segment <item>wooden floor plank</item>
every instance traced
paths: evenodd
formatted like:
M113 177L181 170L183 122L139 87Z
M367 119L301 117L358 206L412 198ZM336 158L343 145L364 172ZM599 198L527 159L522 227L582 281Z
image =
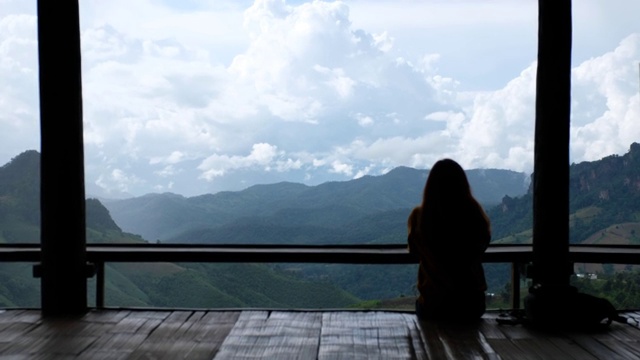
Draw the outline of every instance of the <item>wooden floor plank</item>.
M610 347L591 336L587 334L577 333L572 333L567 336L579 346L584 349L595 357L599 359L624 360L624 356L620 354Z
M618 341L611 339L601 339L597 341L599 341L605 345L614 353L618 354L622 358L626 360L639 360L640 358L638 353L638 349L632 348L634 347L629 347L627 343L623 341Z
M489 359L496 358L497 354L481 332L481 320L478 323L466 324L439 322L437 330L439 338L443 345L448 359Z
M523 349L522 349L515 344L509 339L491 338L493 339L487 339L488 342L494 350L499 358L505 360L539 360L540 358L537 354L533 353L528 353Z
M107 357L109 353L113 353L117 357L129 357L147 338L148 334L114 333L98 339L92 347L81 353L80 358L87 359L102 358Z
M215 359L245 359L268 358L289 359L302 358L315 358L318 352L318 345L320 337L321 313L311 312L243 311L216 354Z
M490 329L492 339L488 341L496 347L500 347L499 353L504 354L503 358L508 358L545 359L549 358L594 360L598 358L582 347L572 339L566 336L565 332L551 331L543 331L527 327L521 324L512 325L504 324L500 324L493 326L487 326L483 329ZM506 341L507 338L514 346L508 345Z
M561 353L568 354L565 356L569 359L584 360L598 360L598 357L595 356L590 352L571 339L567 337L552 337L548 339L556 347L561 351Z
M131 354L131 359L146 359L151 358L156 359L160 359L169 354L168 350L174 345L175 338L174 337L176 333L181 327L190 317L193 313L193 311L174 311L156 327L151 332L146 338Z
M84 315L82 320L87 322L100 323L117 323L121 321L125 318L131 315L132 311L126 310L93 310ZM135 310L133 313L135 314Z
M97 336L84 330L94 325L75 319L48 319L39 322L30 329L22 333L18 338L13 341L12 346L4 351L2 355L27 354L31 357L41 354L48 354L59 357L76 357L97 340Z
M425 355L425 346L415 344L420 338L415 335L415 330L420 328L416 325L414 317L408 317L398 313L370 312L325 312L322 319L322 331L318 359L351 358L418 358Z
M217 311L215 312L209 312L202 317L200 331L194 336L195 345L186 356L191 359L212 359L216 355L226 338L238 319L240 312L230 312Z
M180 310L170 311L108 310L92 311L80 319L42 319L38 310L0 310L0 358L19 359L57 358L64 359L257 359L271 358L282 359L437 359L555 359L640 359L640 330L634 326L616 323L606 330L598 332L543 332L520 325L499 325L495 320L496 314L489 313L476 325L463 327L449 323L419 322L413 313L381 311L202 311Z
M426 339L424 335L420 326L420 322L417 317L413 314L402 314L402 315L409 327L409 332L411 348L411 352L414 354L416 359L423 359L428 358L428 355L426 347Z

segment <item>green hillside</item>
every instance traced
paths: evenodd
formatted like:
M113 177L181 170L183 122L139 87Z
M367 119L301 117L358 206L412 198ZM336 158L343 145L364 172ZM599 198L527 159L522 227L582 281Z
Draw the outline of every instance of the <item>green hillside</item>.
M265 264L180 264L164 263L142 264L118 264L106 265L106 305L114 306L191 307L269 307L278 308L301 307L345 307L361 301L357 297L325 281L310 281L288 272L275 270ZM0 243L40 243L39 179L39 154L33 150L16 156L11 162L0 168ZM38 307L40 302L40 282L32 276L32 264L0 263L0 307ZM125 232L113 221L107 208L97 199L86 199L87 243L148 243L141 236ZM95 304L95 278L89 281L89 301Z
M107 277L111 286L119 290L114 292L107 290L106 305L168 307L209 308L242 307L297 308L318 308L347 307L361 300L336 286L322 282L315 282L304 280L259 264L177 264L162 263L158 264L114 264L107 269Z
M627 153L621 156L615 155L609 156L597 161L579 163L570 165L570 182L569 186L570 208L569 224L570 230L570 243L629 244L639 244L634 232L620 232L614 236L612 230L625 224L640 223L640 144L633 143ZM487 211L492 223L494 241L500 243L530 243L533 215L531 190L525 195L514 198L506 196L499 205Z

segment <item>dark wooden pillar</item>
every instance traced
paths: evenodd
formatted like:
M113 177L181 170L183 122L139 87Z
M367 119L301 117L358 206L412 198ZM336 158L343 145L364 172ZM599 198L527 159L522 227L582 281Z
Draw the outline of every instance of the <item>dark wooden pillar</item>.
M568 262L569 216L569 155L571 64L572 28L571 0L539 0L538 62L537 68L535 136L533 187L533 219L534 283L552 286L569 286Z
M534 324L550 328L569 326L582 315L575 311L576 307L575 300L576 289L570 286L569 258L569 156L572 22L571 0L538 0L539 7L538 55L537 74L533 189L533 285L524 301L527 316Z
M55 1L39 0L37 4L41 142L41 237L42 259L40 270L41 278L41 303L43 316L62 316L83 314L87 308L85 209L83 141L79 12L77 0L61 0Z

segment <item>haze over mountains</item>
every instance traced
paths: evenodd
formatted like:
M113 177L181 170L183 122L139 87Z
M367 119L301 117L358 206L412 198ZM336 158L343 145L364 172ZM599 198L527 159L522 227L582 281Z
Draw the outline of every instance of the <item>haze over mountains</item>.
M411 209L420 202L428 171L404 167L399 167L382 176L367 176L354 180L339 182L330 182L315 186L284 182L270 185L257 185L238 192L224 192L188 198L171 193L153 194L122 200L102 200L114 219L124 230L142 235L145 239L153 241L188 243L371 243L405 241L404 236L406 218ZM505 195L515 197L526 193L528 186L528 177L524 174L508 170L486 169L467 170L474 193L480 202L487 207L498 205ZM394 233L400 236L388 238Z

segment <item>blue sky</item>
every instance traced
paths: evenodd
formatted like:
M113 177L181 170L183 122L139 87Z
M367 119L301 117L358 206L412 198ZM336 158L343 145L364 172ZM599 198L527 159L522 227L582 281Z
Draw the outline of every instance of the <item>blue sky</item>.
M88 194L117 197L169 191L189 196L225 190L239 190L258 183L289 181L311 184L382 174L399 165L426 169L443 156L454 158L467 168L504 168L529 173L533 166L533 133L537 28L537 2L529 0L435 0L256 1L81 0L86 179ZM629 0L574 0L573 76L571 162L596 160L608 155L625 153L632 142L640 140L640 23L635 19L640 12L640 2ZM27 149L39 149L35 1L0 0L0 133L0 164Z

